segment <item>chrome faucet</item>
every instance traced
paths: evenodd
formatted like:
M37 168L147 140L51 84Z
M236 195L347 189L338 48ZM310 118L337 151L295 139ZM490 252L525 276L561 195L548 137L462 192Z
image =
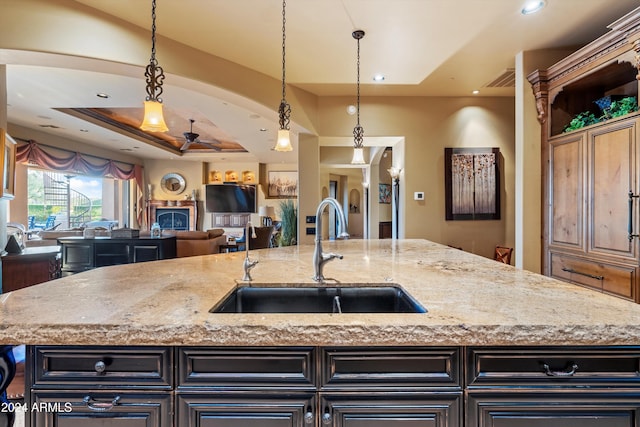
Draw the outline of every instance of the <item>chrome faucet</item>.
M248 221L245 227L245 251L246 255L243 264L244 274L243 281L252 281L250 270L260 261L256 260L250 260L249 255L249 249L250 237L255 239L257 237L255 232L255 228L251 222L252 221ZM251 237L249 234L249 228L251 228Z
M348 238L349 236L346 230L347 224L346 218L339 202L333 198L326 198L321 201L317 209L315 221L316 226L315 235L315 248L313 257L314 271L313 281L322 282L325 280L323 273L323 268L326 263L336 258L343 259L343 255L332 253L324 253L321 245L322 235L321 215L326 206L331 205L334 207L338 215L339 224L341 231L338 236L340 238Z

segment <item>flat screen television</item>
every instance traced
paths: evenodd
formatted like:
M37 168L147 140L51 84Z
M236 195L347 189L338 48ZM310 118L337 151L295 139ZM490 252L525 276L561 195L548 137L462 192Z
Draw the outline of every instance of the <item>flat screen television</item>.
M205 186L205 211L211 213L256 213L256 189L255 185L230 184L213 184Z

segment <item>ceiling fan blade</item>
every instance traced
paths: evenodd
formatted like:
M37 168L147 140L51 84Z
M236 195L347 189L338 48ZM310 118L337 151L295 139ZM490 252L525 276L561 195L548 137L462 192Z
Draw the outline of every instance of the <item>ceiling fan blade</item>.
M198 141L198 144L202 145L208 148L212 149L216 151L221 151L222 149L221 147L214 145L211 143L210 142Z
M187 150L189 146L194 142L187 140L182 146L180 149L180 151L184 151Z

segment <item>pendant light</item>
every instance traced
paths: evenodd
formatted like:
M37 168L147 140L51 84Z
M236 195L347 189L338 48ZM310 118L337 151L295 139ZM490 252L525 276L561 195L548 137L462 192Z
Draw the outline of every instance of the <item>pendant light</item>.
M293 150L290 139L290 123L291 107L286 101L285 64L285 50L286 34L285 30L286 18L285 12L286 8L286 0L283 0L282 7L282 99L279 106L279 127L276 144L274 148L275 151L286 152Z
M152 47L150 61L145 71L147 97L144 102L144 117L140 128L145 131L154 132L167 132L168 128L164 120L163 113L162 99L160 97L163 91L162 86L165 77L162 67L159 66L155 56L156 52L155 46L156 36L156 0L152 0Z
M357 30L352 33L353 38L357 40L357 100L356 107L357 123L353 130L354 140L354 148L353 157L351 161L352 164L365 164L363 142L364 131L360 123L360 40L365 36L365 32L361 30Z

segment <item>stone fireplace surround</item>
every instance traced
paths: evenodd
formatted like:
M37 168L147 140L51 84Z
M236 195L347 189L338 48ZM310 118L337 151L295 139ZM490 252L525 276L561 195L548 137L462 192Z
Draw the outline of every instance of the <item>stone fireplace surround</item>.
M149 200L150 218L150 223L158 222L162 230L193 231L197 229L197 201L193 200L179 200L175 201L159 200Z

